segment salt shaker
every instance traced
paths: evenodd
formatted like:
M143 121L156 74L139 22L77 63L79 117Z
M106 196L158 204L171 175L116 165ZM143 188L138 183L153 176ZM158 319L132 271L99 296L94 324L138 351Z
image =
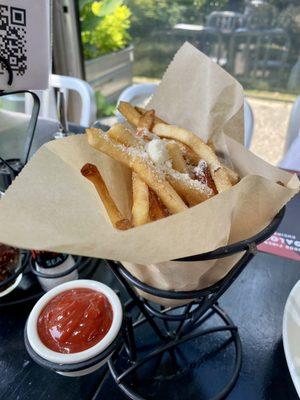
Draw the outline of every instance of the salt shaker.
M40 284L45 291L47 291L60 284L66 282L78 279L78 273L76 269L72 272L68 273L64 276L57 278L51 278L51 275L55 275L59 273L67 272L69 270L74 266L75 262L74 258L71 255L59 253L42 251L32 251L32 256L35 263L36 268L37 272L49 275L49 278L37 276Z

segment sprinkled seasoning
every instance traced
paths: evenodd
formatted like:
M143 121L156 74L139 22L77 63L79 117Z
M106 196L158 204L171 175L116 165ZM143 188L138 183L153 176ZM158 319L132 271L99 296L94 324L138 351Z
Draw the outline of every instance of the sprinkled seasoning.
M198 190L203 193L207 194L209 196L213 194L213 192L211 188L207 186L207 184L200 181L201 180L192 179L189 175L185 173L180 173L172 168L170 169L166 169L166 172L176 179L183 181L188 184L189 187L193 189Z
M145 141L141 136L137 147L127 147L123 144L112 142L106 131L103 134L103 138L113 144L116 148L125 153L129 155L134 159L138 159L146 163L160 180L165 180L165 174L168 174L178 180L184 181L189 187L202 193L204 193L210 196L214 193L212 189L207 185L207 181L204 182L202 179L192 179L188 173L181 173L177 171L172 168L172 162L169 160L164 160L164 162L153 162L147 151L147 148L151 142ZM207 168L207 163L203 160L201 160L198 166L193 169L193 172L198 178L197 173L201 173L201 171L205 171L205 168ZM159 141L165 145L165 141L155 136L155 141ZM203 172L204 176L205 178L205 172Z

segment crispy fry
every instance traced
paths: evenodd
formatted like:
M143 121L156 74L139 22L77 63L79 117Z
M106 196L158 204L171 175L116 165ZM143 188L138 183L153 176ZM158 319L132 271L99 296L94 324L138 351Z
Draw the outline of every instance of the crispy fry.
M205 184L212 190L213 190L214 195L218 193L214 182L207 164L206 161L202 160L198 163L198 166L194 168L193 172L195 173L196 179Z
M160 198L171 214L177 213L186 209L186 205L173 188L162 175L161 176L154 166L146 162L141 155L139 155L137 151L126 151L116 144L112 142L108 136L106 136L104 132L99 129L93 128L86 129L89 144L96 149L103 152L118 161L133 169L143 180L158 196Z
M140 107L136 106L135 109L141 114L143 115L148 111L144 108ZM155 115L154 116L154 122L155 124L160 123L165 123L166 125L166 122L160 118Z
M131 223L121 213L114 202L109 193L105 183L99 171L95 165L87 163L83 166L81 170L81 174L93 183L103 203L109 217L113 226L118 229L123 230L129 229L131 227Z
M175 140L174 141L176 142L180 149L183 155L188 164L192 165L197 166L200 160L200 158L190 147L179 141Z
M156 193L149 189L150 211L149 209L149 212L151 221L155 221L163 218L169 215L168 211L167 210L162 203L156 194Z
M234 171L225 165L223 164L221 164L224 169L226 172L228 177L231 184L234 185L239 182L240 178L238 174ZM216 149L214 144L212 140L210 138L207 142L207 144L216 154Z
M150 131L152 130L154 123L155 111L153 110L147 110L145 113L140 116L137 127L138 129L142 129L144 128Z
M150 221L149 211L150 207L149 200L149 190L147 185L134 171L132 174L132 184L133 200L132 213L133 225L138 226L142 225Z
M118 106L118 109L120 113L124 116L129 123L136 127L137 127L140 119L141 115L130 103L121 101Z
M224 170L225 169L229 179L232 185L234 185L239 182L240 178L239 176L235 171L228 167L224 165L223 166Z
M138 139L127 129L121 124L115 124L108 132L109 137L119 143L123 144L128 147L138 145Z
M183 198L187 204L192 205L198 204L204 200L208 199L209 195L208 195L199 188L194 188L187 184L188 183L181 182L182 180L180 176L175 174L170 180L168 175L167 179L171 185L179 194ZM127 147L134 147L138 145L138 140L131 141L131 133L129 137L125 134L119 134L118 137L119 142ZM110 131L108 131L109 137L110 135ZM110 129L113 130L114 126ZM179 190L176 189L179 188Z
M178 174L177 175L173 174L167 174L167 179L176 191L185 201L190 207L194 206L206 200L210 197L214 195L213 191L208 188L207 187L208 191L200 190L193 186L190 186L186 178L182 180ZM190 183L195 183L195 181L190 178Z
M170 157L172 161L172 165L174 169L182 173L188 173L188 169L179 147L174 141L169 141L167 144L167 149Z
M197 154L200 158L205 160L208 164L210 169L211 174L215 183L218 192L222 192L228 189L232 186L225 170L222 166L213 150L207 145L197 136L191 132L185 129L176 126L159 123L154 126L153 131L156 134L161 137L178 140L182 142L192 148Z

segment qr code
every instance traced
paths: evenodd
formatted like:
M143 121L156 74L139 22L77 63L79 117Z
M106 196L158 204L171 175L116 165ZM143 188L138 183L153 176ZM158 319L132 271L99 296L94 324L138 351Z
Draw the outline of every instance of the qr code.
M16 72L17 75L22 76L24 75L27 69L27 61L26 18L26 10L24 9L0 4L0 56L7 60L12 70ZM5 68L0 62L0 74L4 74Z

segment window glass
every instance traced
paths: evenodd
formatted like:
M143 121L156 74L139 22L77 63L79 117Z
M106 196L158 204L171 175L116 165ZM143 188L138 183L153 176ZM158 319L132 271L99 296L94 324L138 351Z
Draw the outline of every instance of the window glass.
M111 115L115 107L111 107L123 89L132 83L151 82L159 80L180 45L187 40L205 53L239 80L244 87L246 96L254 114L255 125L251 148L256 153L272 163L277 164L283 155L292 103L300 92L300 60L299 55L300 33L300 5L298 0L214 0L134 0L88 1L82 0L80 7L82 37L87 80L91 83L97 92L99 116Z

